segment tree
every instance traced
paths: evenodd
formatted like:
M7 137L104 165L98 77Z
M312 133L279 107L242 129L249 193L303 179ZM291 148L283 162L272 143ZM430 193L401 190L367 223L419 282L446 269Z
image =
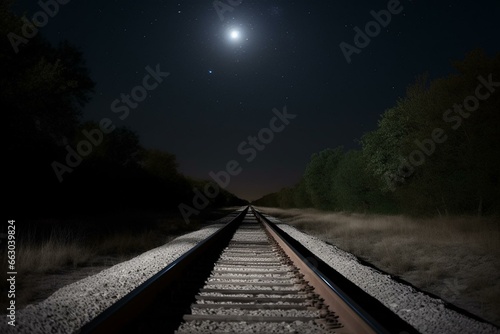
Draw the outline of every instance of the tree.
M52 162L64 148L75 136L83 106L89 101L94 85L85 67L82 53L67 43L63 43L56 47L52 46L38 34L27 43L17 55L14 51L7 37L0 40L0 95L5 118L6 135L8 139L7 154L8 162L4 178L9 190L12 211L17 208L20 215L26 215L25 206L29 203L31 212L53 212L58 210L48 204L58 207L62 203L57 201L67 192L67 187L60 185L51 167ZM22 35L20 30L23 25L21 19L9 11L10 1L0 3L0 33L5 37L10 31Z
M343 152L341 147L334 149L326 149L317 154L313 154L309 163L306 168L304 175L304 179L307 191L311 200L312 205L316 208L323 209L334 209L336 205L332 190L332 176L335 172L338 162L341 160Z
M301 178L301 179L293 188L293 196L294 206L298 208L307 208L312 207L312 204L308 193L306 184L303 178Z
M279 207L278 194L279 193L272 193L261 197L261 198L254 201L252 201L252 205L270 207Z
M339 163L335 174L332 181L333 186L332 188L335 193L335 197L337 201L338 209L343 211L364 212L382 212L393 211L388 208L394 205L388 194L381 191L381 182L368 170L365 157L361 150L353 150L346 152Z
M291 188L282 188L278 193L278 206L282 208L291 208L295 207L293 193L293 189Z
M149 149L144 152L143 157L141 164L145 170L149 173L158 177L167 182L174 182L178 180L181 176L177 170L178 164L177 164L175 155L165 152L158 150L153 149Z
M479 78L499 82L500 56L488 57L481 51L476 50L468 54L463 61L455 62L456 73L431 81L423 76L407 89L406 96L398 101L397 105L384 113L376 130L364 136L362 140L363 152L367 158L367 166L375 176L385 179L384 190L392 190L405 211L420 214L441 213L466 213L498 210L500 151L497 144L500 138L498 134L500 94L492 92L487 99L480 101L474 111L468 112L463 104L473 102L479 85L484 85ZM482 93L487 92L487 88L483 87Z

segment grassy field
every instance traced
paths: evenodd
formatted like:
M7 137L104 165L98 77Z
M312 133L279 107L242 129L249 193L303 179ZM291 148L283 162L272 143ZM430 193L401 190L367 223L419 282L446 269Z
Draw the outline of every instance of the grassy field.
M179 235L199 229L207 221L214 220L228 214L236 207L214 211L198 217L188 224L176 213L123 212L97 217L89 217L67 220L45 220L25 222L17 222L16 231L17 244L16 249L16 307L21 308L30 303L44 299L60 287L104 269L110 266L129 259L150 249L163 245ZM0 283L0 309L5 310L8 302L7 295L8 286L5 278ZM3 243L0 252L3 268L7 268L7 257Z
M453 304L500 326L500 222L498 218L467 217L439 217L427 219L419 219L402 216L388 216L326 212L312 209L294 209L258 208L264 212L275 216L305 232L337 246L374 265L384 271L399 277L417 287L436 295Z

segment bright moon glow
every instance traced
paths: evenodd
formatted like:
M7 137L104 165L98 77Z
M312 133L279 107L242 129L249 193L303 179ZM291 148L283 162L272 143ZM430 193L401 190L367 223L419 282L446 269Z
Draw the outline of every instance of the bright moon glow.
M231 39L235 40L239 38L240 34L238 30L232 30L230 33L230 35Z

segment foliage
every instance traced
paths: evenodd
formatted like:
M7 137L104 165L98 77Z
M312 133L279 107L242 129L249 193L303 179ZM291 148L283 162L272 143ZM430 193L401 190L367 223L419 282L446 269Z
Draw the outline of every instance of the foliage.
M476 50L466 55L465 59L454 63L455 73L431 81L426 73L416 78L415 83L409 86L405 96L397 101L395 105L384 112L379 121L377 129L364 135L361 141L361 151L353 150L344 153L342 148L329 149L313 154L302 179L295 187L285 189L256 201L260 205L272 205L286 207L312 207L328 210L366 212L400 212L418 215L478 213L498 214L500 206L500 152L498 128L500 124L500 89L496 83L490 88L483 87L485 81L500 82L500 54L490 57L480 50ZM480 94L492 93L486 98L479 101L478 108L469 112L463 104L471 104L480 86Z
M19 53L15 53L7 37L0 40L0 94L6 122L8 144L6 171L3 175L9 194L8 206L11 215L19 218L26 217L44 218L89 215L96 213L118 212L128 209L177 210L178 203L191 203L193 196L193 183L177 171L176 157L170 153L143 148L136 133L125 127L113 127L112 132L102 133L99 122L82 122L83 107L89 102L95 85L85 64L82 52L65 41L56 47L49 43L39 33L19 48ZM20 18L9 11L12 0L0 3L0 32L4 37L12 31L21 37L23 23ZM222 191L217 197L211 200L211 207L222 205L238 205L245 202L226 191ZM68 150L78 151L78 145L84 142L93 142L90 153L81 155L76 165L68 166ZM62 183L58 178L52 166L54 160L66 166ZM89 133L94 133L90 140Z
M307 166L304 175L304 179L307 191L311 200L312 205L317 208L324 209L334 209L336 205L332 192L332 175L342 157L342 148L328 149L312 155L310 163Z

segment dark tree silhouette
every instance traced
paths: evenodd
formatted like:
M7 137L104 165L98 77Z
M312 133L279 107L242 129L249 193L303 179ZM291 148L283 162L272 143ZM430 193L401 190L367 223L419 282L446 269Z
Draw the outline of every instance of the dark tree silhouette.
M295 198L293 206L304 207L309 201L313 207L332 210L383 212L400 212L421 215L448 214L498 214L500 210L500 148L499 144L500 109L500 53L490 57L480 50L475 50L453 64L456 72L445 77L430 81L427 74L419 76L414 84L409 86L405 96L397 101L395 106L385 111L378 123L377 129L364 135L361 141L362 150L343 153L341 148L325 150L313 155L307 167L302 181L297 185L263 197L254 203L263 205L290 207L290 197ZM304 186L308 195L304 197Z

